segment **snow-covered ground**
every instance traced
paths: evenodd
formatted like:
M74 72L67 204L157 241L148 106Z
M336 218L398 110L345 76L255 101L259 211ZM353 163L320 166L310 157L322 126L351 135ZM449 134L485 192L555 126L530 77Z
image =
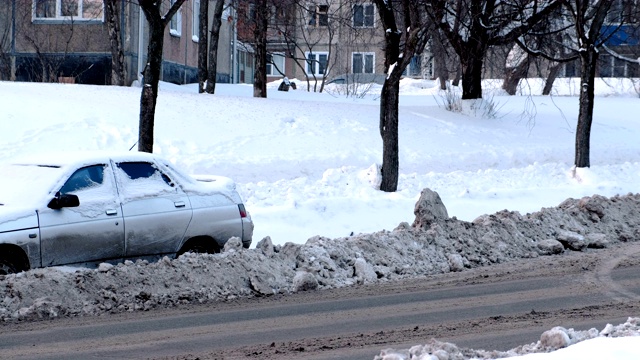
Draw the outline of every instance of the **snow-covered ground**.
M449 112L437 105L443 101L432 81L403 81L400 116L400 173L399 190L391 195L374 190L376 165L381 163L382 144L378 128L379 102L374 88L363 100L301 91L305 86L299 82L298 91L280 92L271 83L268 99L254 99L250 85L218 85L216 96L198 95L196 86L161 85L156 115L154 152L163 154L191 173L222 174L234 179L256 223L254 243L269 234L274 244L303 243L313 235L334 237L394 228L398 223L412 219L413 206L423 188L428 187L440 194L451 216L470 221L482 214L508 209L525 213L556 205L568 197L576 198L597 193L606 196L638 191L637 180L640 176L640 120L640 100L635 92L599 82L598 92L609 96L596 98L591 147L591 170L580 181L569 176L574 157L574 141L578 104L577 96L567 96L576 86L558 79L556 97L492 96L499 109L496 118L471 117ZM4 109L0 126L0 161L22 154L52 150L129 149L136 144L139 110L139 89L69 85L14 83L0 83L0 108Z
M543 333L539 341L504 352L498 351L472 350L466 350L465 354L454 344L445 343L434 340L424 345L417 345L409 349L399 350L387 349L382 351L374 360L432 360L455 359L499 359L538 360L627 360L640 358L640 318L629 318L626 323L615 326L609 324L600 331L594 328L587 331L577 331L560 327L556 327Z
M469 222L481 215L505 209L527 213L557 205L564 200L596 194L607 196L639 192L640 166L640 120L640 99L632 81L601 80L598 84L591 141L591 168L572 175L575 128L578 109L577 82L558 79L554 96L503 96L497 83L486 82L485 97L496 105L497 115L491 118L448 112L441 106L447 96L439 92L432 81L403 80L400 113L400 178L398 192L383 193L375 189L382 148L378 127L378 89L374 88L360 99L338 95L342 90L338 85L321 94L305 92L305 83L298 82L298 91L277 92L277 82L269 85L269 99L254 99L250 85L217 85L217 95L198 95L196 85L180 86L162 83L156 114L154 149L191 173L225 175L234 179L255 223L254 244L269 235L274 245L302 244L315 235L332 238L393 229L402 221L413 222L413 209L422 189L429 188L439 193L450 215ZM0 82L0 107L3 111L0 127L0 163L15 156L44 151L125 150L134 147L137 137L140 92L138 88L127 88ZM540 82L530 81L521 92L539 94Z

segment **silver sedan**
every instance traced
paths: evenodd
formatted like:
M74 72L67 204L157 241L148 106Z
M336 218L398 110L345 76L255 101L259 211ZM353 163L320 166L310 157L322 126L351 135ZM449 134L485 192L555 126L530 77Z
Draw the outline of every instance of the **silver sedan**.
M240 238L245 249L251 244L254 225L231 179L218 176L192 177L175 168L170 162L153 154L141 153L128 153L112 154L99 153L75 154L52 154L28 158L0 166L0 274L14 273L38 267L110 261L118 262L128 258L156 258L168 255L177 256L187 251L215 253L232 237Z

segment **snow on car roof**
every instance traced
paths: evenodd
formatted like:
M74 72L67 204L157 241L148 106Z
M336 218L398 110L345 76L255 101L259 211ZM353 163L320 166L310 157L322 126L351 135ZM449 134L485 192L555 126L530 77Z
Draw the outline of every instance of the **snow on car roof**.
M83 152L53 152L33 154L16 158L8 161L8 164L0 164L0 204L28 204L41 203L44 199L63 178L70 176L72 171L85 166L96 164L106 164L112 160L116 162L124 162L147 161L156 163L167 167L166 171L171 175L178 178L180 184L187 193L202 195L217 193L222 194L236 202L241 202L235 188L235 184L231 179L221 176L206 175L198 176L197 180L178 169L168 160L155 154L140 152L87 151Z
M90 164L106 162L112 159L115 161L149 161L160 158L157 155L143 152L129 152L95 151L85 151L81 152L52 152L32 154L14 159L10 162L14 164L34 165L58 167L67 167L72 165L79 166L86 164Z

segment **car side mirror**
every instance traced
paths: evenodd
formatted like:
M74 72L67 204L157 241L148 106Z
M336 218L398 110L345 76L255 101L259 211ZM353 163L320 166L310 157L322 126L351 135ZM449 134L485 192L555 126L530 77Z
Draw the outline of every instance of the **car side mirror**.
M76 207L80 205L78 196L71 194L61 194L57 193L55 197L49 202L47 206L52 209L57 210L66 207Z

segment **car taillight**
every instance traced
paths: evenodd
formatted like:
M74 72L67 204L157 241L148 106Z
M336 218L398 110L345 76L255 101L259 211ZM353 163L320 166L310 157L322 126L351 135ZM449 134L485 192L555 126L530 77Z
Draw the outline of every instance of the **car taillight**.
M247 216L247 212L243 204L238 204L238 206L241 218L246 218Z

